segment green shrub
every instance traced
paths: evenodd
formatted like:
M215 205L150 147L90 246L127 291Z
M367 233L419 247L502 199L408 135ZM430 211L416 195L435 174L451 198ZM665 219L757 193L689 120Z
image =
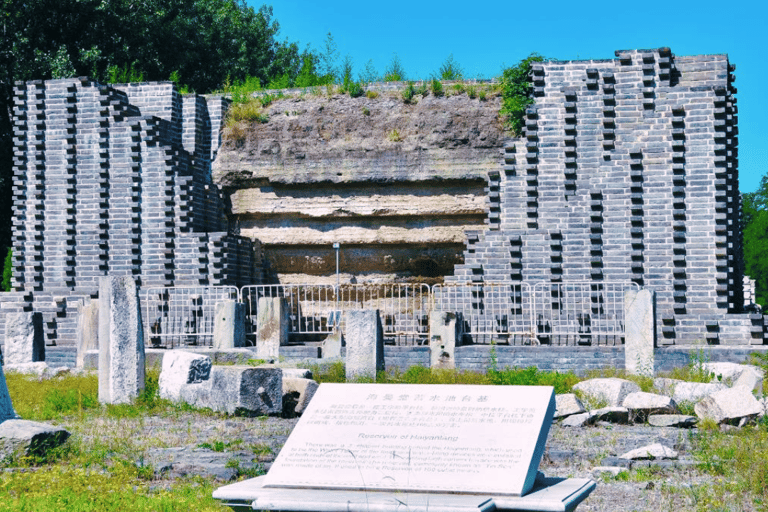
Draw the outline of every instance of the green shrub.
M408 82L407 86L403 91L401 95L403 100L406 104L412 103L416 92L414 86L413 82Z
M431 82L431 86L432 94L437 97L443 96L444 93L443 88L441 81L436 79L432 79Z
M377 91L373 90L367 90L365 94L368 99L374 99L378 98L379 94Z
M425 97L429 94L429 89L426 83L422 83L420 86L415 89L415 94L420 96Z
M515 66L505 69L500 78L502 97L502 106L499 113L504 117L507 126L515 135L521 135L524 124L525 111L528 106L534 103L533 96L533 88L530 82L530 76L533 62L541 62L545 60L542 56L533 53Z
M12 248L9 248L6 255L4 262L4 266L2 280L2 286L1 284L2 291L11 291L13 270L13 266Z
M467 94L469 98L474 99L477 97L477 88L473 85L467 85L465 88Z

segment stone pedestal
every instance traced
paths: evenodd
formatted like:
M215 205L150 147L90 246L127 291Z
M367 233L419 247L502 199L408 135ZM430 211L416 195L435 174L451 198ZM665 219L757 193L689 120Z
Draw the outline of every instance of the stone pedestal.
M350 381L359 378L371 378L375 380L377 371L384 371L384 363L383 331L378 310L349 310L344 312L344 338L346 342L346 380Z
M429 319L430 366L433 368L441 368L452 369L456 367L455 362L455 348L457 343L458 331L457 315L453 312L439 311L431 311Z
M79 307L78 315L77 334L76 344L77 348L76 364L77 368L83 368L85 364L86 352L93 350L98 350L99 320L99 300L92 300L86 304Z
M651 290L645 289L638 291L630 289L625 292L625 369L632 374L653 376L655 361L654 357L655 337L656 332L655 325L655 295Z
M230 300L216 303L213 343L213 347L220 350L227 349L245 347L245 304Z
M112 404L127 403L139 395L145 384L145 355L142 324L137 287L133 279L127 276L101 278L99 296L99 402Z
M45 360L45 351L42 312L17 312L6 314L6 324L5 347L3 356L5 365L23 364Z
M288 310L284 300L281 298L269 297L262 297L258 299L257 310L257 330L256 353L258 358L268 360L279 358L279 346L287 344L289 323Z
M6 420L15 419L17 417L13 408L6 381L2 365L0 365L0 423Z

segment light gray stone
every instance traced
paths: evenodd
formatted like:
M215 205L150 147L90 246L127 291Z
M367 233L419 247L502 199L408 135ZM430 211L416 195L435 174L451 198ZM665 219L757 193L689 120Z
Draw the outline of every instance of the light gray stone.
M661 395L672 397L674 393L676 385L684 381L678 379L664 378L653 378L654 387Z
M555 419L585 412L583 405L576 395L572 393L556 395L556 409L554 417Z
M457 316L455 312L440 311L432 310L429 316L429 335L430 357L430 366L434 368L440 368L451 369L455 368L455 348L457 344L458 332L458 327Z
M311 370L307 369L299 368L282 368L283 375L283 379L289 378L302 379L312 379L312 374Z
M210 379L211 361L210 357L180 350L170 350L163 356L162 367L159 382L159 394L161 398L170 400L175 402L180 400L182 387L188 384L198 383Z
M35 456L44 455L47 451L64 443L70 436L69 432L62 428L43 423L18 419L9 419L0 423L0 460L10 456Z
M719 424L725 423L732 424L742 424L750 419L755 418L763 412L762 406L747 388L741 387L736 387L715 392L697 403L694 408L696 415L701 419L710 419Z
M630 471L627 468L619 466L597 466L592 469L592 474L597 477L604 474L608 474L612 476L617 476L621 473Z
M346 348L346 378L348 382L362 377L376 379L376 372L384 370L383 332L378 310L349 310L344 312Z
M625 367L629 374L653 376L655 360L654 356L655 338L655 295L651 290L643 289L638 291L630 288L625 293Z
M30 363L6 365L6 371L38 376L42 379L48 379L53 378L70 373L71 369L68 367L50 367L46 362L34 362Z
M110 276L101 278L99 293L100 304L99 313L99 402L113 404L128 403L143 391L145 383L145 359L144 340L138 293L135 281L129 276Z
M77 349L76 364L77 368L84 368L87 351L98 350L99 320L99 303L98 299L93 299L87 303L78 307L78 317L76 345Z
M675 385L672 399L678 404L687 403L694 404L716 392L728 389L727 385L720 383L706 383L684 382L680 382Z
M245 345L245 304L230 300L218 302L215 307L215 315L213 341L213 345L214 349L221 350L244 347Z
M571 415L563 419L560 423L561 426L574 427L578 427L590 425L596 421L596 417L592 414L588 412L583 413Z
M695 426L698 420L695 416L682 415L678 414L653 414L648 417L648 423L653 426L660 427L666 427L689 428Z
M42 312L16 312L6 314L4 360L4 364L21 364L41 361L45 361L45 347Z
M318 388L319 384L314 380L303 378L286 377L284 372L282 381L283 391L283 415L292 416L291 411L297 415L301 415L306 409ZM291 406L287 407L288 402Z
M580 382L573 386L573 390L581 392L585 396L590 398L598 403L603 402L605 406L609 406L617 407L622 405L625 397L630 393L640 391L640 387L633 382L624 379L614 378L598 378L587 380Z
M341 350L344 342L341 330L337 328L328 336L322 341L321 350L321 358L341 358Z
M646 392L636 392L628 394L623 402L623 406L629 410L630 414L635 420L643 421L651 414L667 413L671 414L677 412L677 405L670 397Z
M0 424L5 421L18 418L13 408L11 399L8 391L7 384L3 368L3 365L0 365Z
M259 297L257 305L257 329L256 354L258 358L270 361L279 359L279 347L288 343L288 334L289 322L288 309L283 299L278 297Z
M728 362L706 362L701 365L702 369L713 374L713 382L722 382L733 385L746 370L757 375L762 379L764 372L759 368L755 366Z
M678 456L678 452L659 443L654 443L625 453L619 456L619 458L631 460L648 459L676 459Z
M181 400L193 406L203 408L209 408L215 411L248 416L278 414L282 411L282 371L278 368L267 368L244 366L212 366L210 374L210 378L199 383L187 384L181 387Z

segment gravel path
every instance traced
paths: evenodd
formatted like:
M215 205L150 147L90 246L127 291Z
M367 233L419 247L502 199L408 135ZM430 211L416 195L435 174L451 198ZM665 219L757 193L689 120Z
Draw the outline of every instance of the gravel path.
M700 475L693 466L690 438L692 431L684 429L617 425L603 423L595 426L571 428L553 424L540 470L547 476L594 478L598 483L596 490L578 508L578 512L669 511L681 512L694 509L691 486L710 477ZM114 427L133 439L142 464L152 464L158 477L167 482L181 476L198 475L219 480L222 484L245 474L252 475L267 470L298 420L278 418L227 418L206 417L191 413L182 413L169 417L150 417L127 423L121 419L119 426L106 424L94 426L100 436ZM623 481L599 475L593 468L618 463L610 459L627 451L654 443L661 443L680 452L677 461L654 461L655 468L641 470L645 476L641 481ZM634 468L651 465L647 460L634 463Z

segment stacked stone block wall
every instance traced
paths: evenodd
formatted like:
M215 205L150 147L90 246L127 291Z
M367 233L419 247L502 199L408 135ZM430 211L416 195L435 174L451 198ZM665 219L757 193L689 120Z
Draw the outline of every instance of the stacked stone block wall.
M209 175L228 101L191 95L182 97L171 83L151 83L105 86L83 78L17 83L14 102L14 214L13 237L14 293L1 295L0 333L5 312L31 310L42 312L48 344L74 345L78 304L97 296L100 277L108 275L132 276L141 287L226 284L239 286L261 282L261 259L250 240L230 233L224 203Z
M766 338L763 316L743 314L743 267L739 218L737 113L733 69L725 55L677 57L667 48L647 50L618 51L614 60L534 63L532 76L535 104L527 110L522 137L508 140L503 151L504 165L499 173L490 173L488 192L489 210L487 231L468 233L465 260L446 281L475 283L519 281L586 282L630 281L657 291L658 338L661 345L706 341L712 344L763 344Z

